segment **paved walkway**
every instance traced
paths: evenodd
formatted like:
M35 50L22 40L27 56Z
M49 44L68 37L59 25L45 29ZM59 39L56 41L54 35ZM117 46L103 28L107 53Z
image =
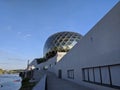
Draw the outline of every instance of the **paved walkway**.
M92 90L92 89L82 86L79 85L72 82L66 80L60 79L57 78L56 75L55 75L52 73L47 73L47 90Z

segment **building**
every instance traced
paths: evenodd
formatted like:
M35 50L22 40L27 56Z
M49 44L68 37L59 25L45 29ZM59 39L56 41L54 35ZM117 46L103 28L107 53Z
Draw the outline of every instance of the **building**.
M79 41L82 37L83 36L77 33L73 32L63 31L65 32L59 32L52 35L47 39L45 44L44 46L44 50L43 54L44 52L44 57L48 59L51 57L55 56L57 52L67 52Z
M115 90L120 89L120 77L119 79L120 71L120 0L117 5L112 8L93 28L83 37L82 38L73 48L69 50L69 52L57 61L58 55L59 57L59 52L53 57L46 61L46 62L39 64L34 67L38 68L43 69L43 67L46 67L47 70L52 72L56 74L59 78L63 78L76 83L82 85L92 88L94 90Z

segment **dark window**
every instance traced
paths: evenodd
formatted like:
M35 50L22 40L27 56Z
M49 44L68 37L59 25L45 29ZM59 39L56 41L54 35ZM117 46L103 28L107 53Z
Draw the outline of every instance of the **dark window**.
M110 87L120 89L120 81L119 77L120 73L120 64L114 64L112 65L98 66L94 67L90 67L82 68L83 81L96 84Z
M93 42L93 37L90 37L91 42Z
M67 74L68 78L73 79L74 79L74 70L72 69L68 70L67 69Z

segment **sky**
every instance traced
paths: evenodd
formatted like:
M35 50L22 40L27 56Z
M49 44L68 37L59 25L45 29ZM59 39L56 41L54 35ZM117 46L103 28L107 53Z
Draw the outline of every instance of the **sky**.
M115 4L120 0L0 0L0 68L5 69L25 69L27 66L27 62L28 60L32 61L34 58L38 58L43 57L43 50L45 42L49 36L57 32L66 31L71 31L79 33L84 36L107 12L115 6Z

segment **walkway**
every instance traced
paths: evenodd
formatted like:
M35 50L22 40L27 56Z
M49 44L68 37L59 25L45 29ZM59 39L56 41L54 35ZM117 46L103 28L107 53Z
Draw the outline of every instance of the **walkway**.
M60 79L57 78L56 75L55 75L52 73L47 73L47 90L92 90L92 89L82 86L79 85L72 82L66 80Z

